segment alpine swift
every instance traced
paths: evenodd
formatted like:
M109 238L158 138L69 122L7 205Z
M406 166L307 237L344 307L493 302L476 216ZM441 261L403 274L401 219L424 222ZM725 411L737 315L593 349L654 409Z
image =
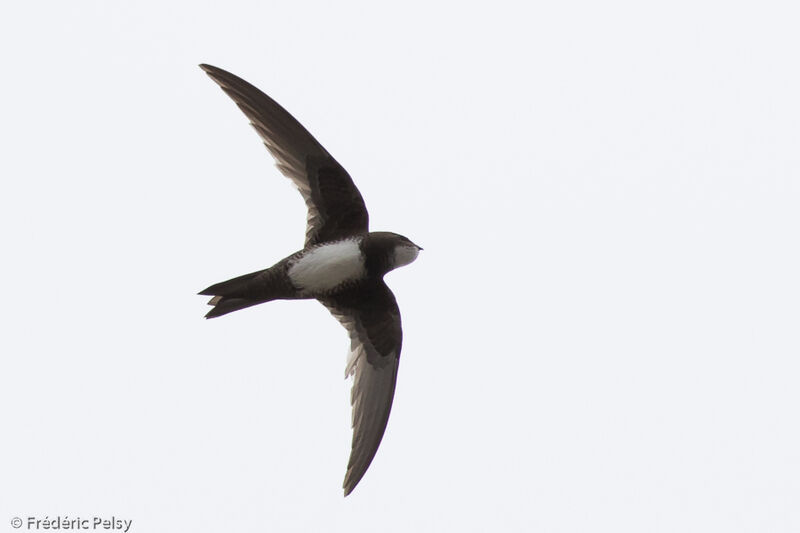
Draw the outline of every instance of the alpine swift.
M314 138L304 127L276 102L251 84L224 70L203 63L201 68L228 94L248 118L275 160L278 168L299 190L307 206L307 223L304 247L268 268L210 286L198 294L212 296L208 303L213 306L205 318L216 317L251 306L279 299L318 299L347 330L351 341L344 378L354 376L351 394L353 434L349 461L343 485L345 496L351 493L362 478L376 453L387 425L393 399L402 341L401 316L395 297L383 280L385 274L416 259L421 248L402 235L389 232L369 232L368 213L362 197L348 173Z

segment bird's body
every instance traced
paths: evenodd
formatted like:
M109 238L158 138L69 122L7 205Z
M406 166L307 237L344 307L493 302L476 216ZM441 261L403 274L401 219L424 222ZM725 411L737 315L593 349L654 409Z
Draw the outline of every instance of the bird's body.
M226 71L207 65L200 66L237 104L250 120L276 161L281 172L292 180L305 200L308 209L306 240L303 248L266 269L241 276L210 286L199 294L213 296L209 302L213 307L205 317L212 318L272 300L318 299L349 332L351 344L345 375L354 377L352 396L354 430L351 454L344 485L345 495L349 494L360 480L374 457L383 435L391 409L402 342L400 313L393 294L383 281L383 276L392 269L414 262L421 248L402 235L389 232L369 232L367 211L363 199L347 173L299 122L273 100L250 84Z
M212 318L243 308L277 299L330 299L341 293L364 287L369 287L382 280L383 276L392 269L405 265L417 258L419 248L402 236L387 232L374 232L311 246L288 256L269 268L213 285L204 290L199 294L213 296L209 303L213 308L205 317Z

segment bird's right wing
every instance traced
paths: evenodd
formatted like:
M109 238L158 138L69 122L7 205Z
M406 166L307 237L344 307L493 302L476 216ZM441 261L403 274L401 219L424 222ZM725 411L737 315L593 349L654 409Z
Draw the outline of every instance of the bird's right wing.
M275 101L257 88L240 78L222 69L203 64L201 68L229 95L249 119L275 160L279 170L293 182L303 196L308 210L305 246L368 232L368 214L363 198L347 172L297 120Z
M401 317L395 297L382 280L373 285L348 291L320 300L348 331L351 341L351 347L345 377L354 376L351 394L353 435L351 453L343 486L346 496L353 490L365 473L376 453L386 428L393 400L402 341Z

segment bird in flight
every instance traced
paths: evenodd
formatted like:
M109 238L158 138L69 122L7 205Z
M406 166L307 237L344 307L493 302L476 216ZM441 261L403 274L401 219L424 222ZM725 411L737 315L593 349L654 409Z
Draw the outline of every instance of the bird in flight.
M351 493L365 473L376 453L386 428L393 400L402 341L401 316L395 297L383 279L385 274L416 259L421 248L402 235L389 232L369 232L368 213L362 197L348 173L314 138L308 131L281 106L257 88L238 77L217 67L201 64L201 68L228 94L248 118L275 160L278 168L299 190L307 206L307 223L304 247L268 268L212 285L198 294L212 296L208 303L213 307L205 316L211 318L273 300L314 299L320 301L347 330L351 342L345 377L354 376L351 394L353 436L349 461L343 485L345 497Z

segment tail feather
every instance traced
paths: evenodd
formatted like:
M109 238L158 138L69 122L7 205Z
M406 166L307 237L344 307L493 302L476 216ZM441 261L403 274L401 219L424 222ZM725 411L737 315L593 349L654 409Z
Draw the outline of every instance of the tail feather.
M252 292L252 283L255 278L264 272L264 270L243 275L211 286L198 293L201 295L213 296L208 304L214 307L205 315L205 318L212 318L261 303L269 299L248 297L247 295Z
M230 298L220 296L216 296L212 301L216 300L213 307L205 316L206 319L220 316L267 301L262 299Z
M198 293L199 295L218 296L232 296L245 290L250 282L260 274L266 271L264 270L263 270L247 274L222 282L213 285Z
M211 286L198 293L201 295L212 296L208 304L214 307L204 316L208 318L212 318L278 298L293 298L295 290L287 280L283 281L280 270L274 270L267 269L243 275Z

